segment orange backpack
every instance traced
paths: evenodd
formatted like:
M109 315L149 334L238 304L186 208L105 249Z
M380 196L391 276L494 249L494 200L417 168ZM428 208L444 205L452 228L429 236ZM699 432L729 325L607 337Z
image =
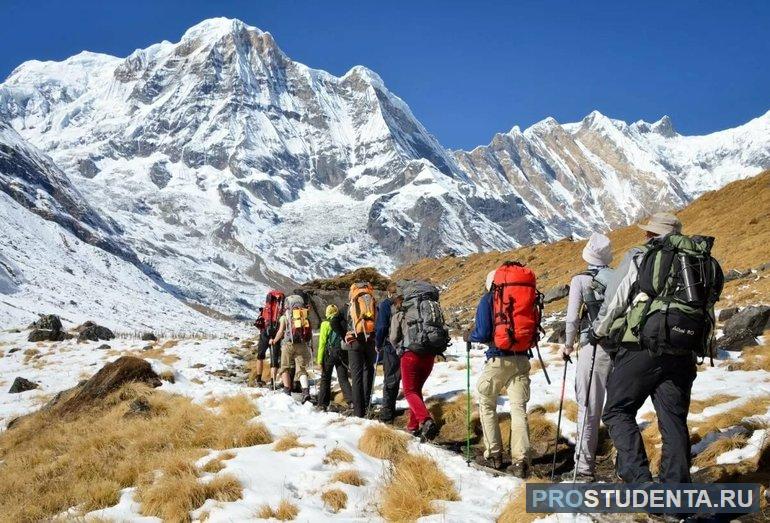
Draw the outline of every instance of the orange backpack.
M373 286L368 282L358 282L352 284L349 291L350 309L350 314L353 324L353 329L356 334L361 334L368 335L374 333L376 321L376 303Z
M518 353L526 353L538 343L541 331L540 325L543 305L542 294L537 290L535 274L531 270L516 262L506 262L496 270L491 290L492 294L493 322L493 339L495 347L503 351L508 351Z

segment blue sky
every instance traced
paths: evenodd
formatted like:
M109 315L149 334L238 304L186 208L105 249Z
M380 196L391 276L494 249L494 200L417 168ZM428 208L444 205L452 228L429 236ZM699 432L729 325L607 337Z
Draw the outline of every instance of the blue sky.
M525 127L550 115L563 122L578 120L595 108L616 119L653 121L668 113L681 133L700 134L737 125L770 110L770 1L565 2L486 2L306 1L100 1L0 0L3 24L0 40L0 78L5 78L18 64L29 59L59 60L85 49L121 56L161 40L177 41L186 28L210 16L236 17L273 34L281 48L295 60L339 75L360 63L378 72L391 90L403 98L429 130L448 148L468 148L488 143L495 132L506 131L516 124Z

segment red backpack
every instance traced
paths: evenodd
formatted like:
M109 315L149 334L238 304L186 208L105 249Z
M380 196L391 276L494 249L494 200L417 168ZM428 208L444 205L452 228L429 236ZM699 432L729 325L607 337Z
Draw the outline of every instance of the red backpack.
M262 317L264 321L265 328L271 336L277 332L279 325L279 320L284 311L284 302L285 296L283 292L275 290L272 290L267 294L264 308L262 310Z
M528 268L517 262L505 262L495 273L491 289L492 295L493 321L493 340L495 347L503 351L508 351L518 353L524 353L535 347L539 340L541 331L540 325L543 305L542 294L537 290L535 274Z

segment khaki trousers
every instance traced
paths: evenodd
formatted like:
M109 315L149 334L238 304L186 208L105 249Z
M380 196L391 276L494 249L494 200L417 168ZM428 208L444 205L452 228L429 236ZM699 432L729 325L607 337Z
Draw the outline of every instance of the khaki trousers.
M530 362L526 355L496 357L487 361L479 377L477 388L479 399L479 407L485 450L484 454L486 458L502 456L503 446L497 414L497 400L503 388L507 387L510 405L511 421L511 457L513 461L529 460L530 446L526 407L530 394Z
M287 341L283 343L281 358L281 367L279 373L290 372L293 366L295 369L295 379L299 379L302 375L307 376L307 366L311 359L310 347L305 343L294 343Z

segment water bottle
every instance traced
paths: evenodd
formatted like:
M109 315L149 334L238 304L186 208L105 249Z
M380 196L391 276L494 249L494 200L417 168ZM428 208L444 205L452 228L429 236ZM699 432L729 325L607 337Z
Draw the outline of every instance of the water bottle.
M701 277L701 271L696 270L695 265L691 264L688 255L684 253L679 253L680 277L680 284L679 293L686 303L699 303L703 301L703 282Z

